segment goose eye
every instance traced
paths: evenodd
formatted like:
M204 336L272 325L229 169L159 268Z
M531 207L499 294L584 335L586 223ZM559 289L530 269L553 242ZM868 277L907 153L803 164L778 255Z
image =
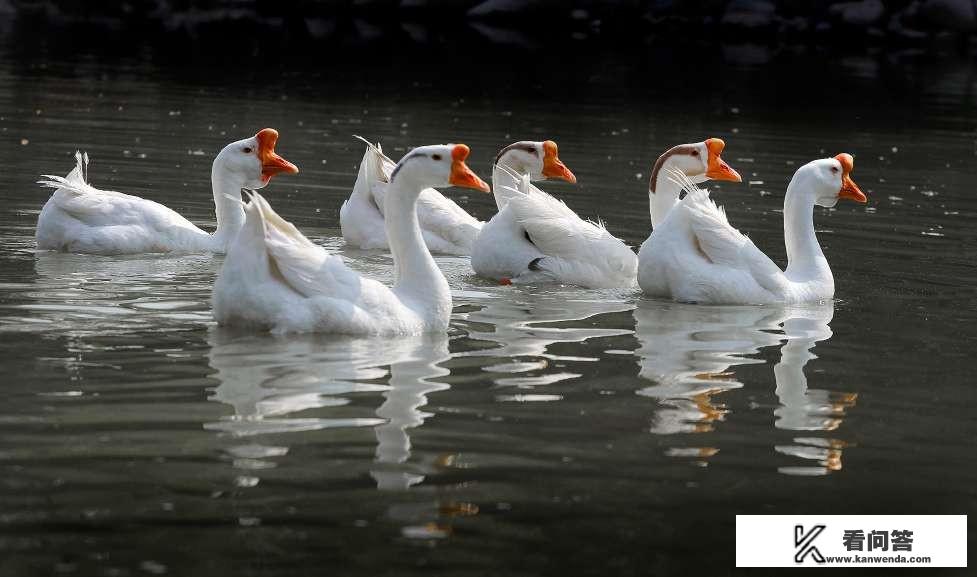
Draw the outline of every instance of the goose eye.
M836 173L835 174L839 172L839 169L836 167L831 167L831 169L832 173Z
M698 158L699 154L698 150L692 150L691 155Z
M439 154L433 154L431 157L432 159L436 161L440 161L442 158L443 157Z
M250 154L251 153L253 149L250 147L244 147L242 150L242 152L246 154Z

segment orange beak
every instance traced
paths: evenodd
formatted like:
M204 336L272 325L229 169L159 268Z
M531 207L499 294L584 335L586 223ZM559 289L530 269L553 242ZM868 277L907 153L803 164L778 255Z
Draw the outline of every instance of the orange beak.
M544 154L542 175L547 178L561 179L574 184L578 181L575 176L562 162L558 157L558 151L556 143L552 140L548 140L543 143Z
M470 154L470 148L464 144L456 144L452 150L452 158L453 160L449 180L449 184L456 186L475 189L486 193L490 191L489 185L477 176L464 162Z
M705 141L709 155L708 160L708 168L705 176L713 180L740 182L742 181L741 176L724 161L719 157L725 146L724 141L718 138L710 138Z
M270 128L264 128L257 133L255 137L259 145L257 155L262 164L262 182L266 183L274 176L282 172L291 173L298 173L299 171L296 166L279 155L275 151L275 146L279 136L277 130Z
M842 185L837 197L850 199L860 203L867 203L867 196L862 192L855 182L851 179L850 174L853 169L853 156L847 153L842 153L834 156L841 164L843 173L842 178Z

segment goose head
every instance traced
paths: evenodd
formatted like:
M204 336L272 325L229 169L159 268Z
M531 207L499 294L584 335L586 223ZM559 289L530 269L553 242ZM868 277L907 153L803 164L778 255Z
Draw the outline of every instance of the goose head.
M282 173L298 173L298 168L275 152L275 148L278 138L278 132L271 128L264 128L251 137L231 143L224 147L214 160L213 170L232 180L235 184L239 183L241 188L257 189L265 187L273 176Z
M531 180L536 181L548 179L557 179L576 184L576 177L559 158L557 144L551 140L546 141L522 141L511 144L501 150L495 159L495 164L507 166L521 175L529 174Z
M659 177L667 174L666 168L679 170L697 184L708 180L720 180L736 182L742 182L742 177L721 158L721 154L725 146L724 140L717 138L710 138L702 142L678 145L671 148L659 157L653 168L649 185L650 192L654 194L657 188Z
M470 152L469 146L462 144L422 146L414 149L401 159L391 174L390 182L395 183L402 179L408 179L420 188L455 186L474 189L489 193L490 187L472 171L465 162Z
M851 173L853 169L853 156L847 153L841 153L832 158L815 160L800 168L797 173L805 172L808 176L812 185L804 188L814 195L814 204L824 207L832 207L836 205L839 199L845 198L864 204L868 199L851 177Z

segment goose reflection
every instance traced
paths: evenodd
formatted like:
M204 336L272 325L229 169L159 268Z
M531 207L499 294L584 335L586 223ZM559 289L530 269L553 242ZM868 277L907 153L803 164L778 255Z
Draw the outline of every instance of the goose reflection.
M23 316L15 315L3 318L3 324L31 327L45 331L57 330L81 336L131 333L143 330L164 331L172 327L183 327L188 323L205 323L210 321L209 296L213 278L213 255L138 255L110 257L37 251L34 255L34 279L18 287L17 302L12 308L25 311Z
M421 410L427 403L427 394L450 388L447 384L435 382L435 378L448 375L450 371L438 365L450 357L448 350L448 337L442 334L397 339L401 344L398 360L390 365L389 389L383 393L385 400L375 413L385 421L374 428L377 437L376 464L371 473L379 489L406 489L424 479L424 475L433 468L450 466L453 455L437 456L432 463L424 463L406 469L402 466L411 457L411 442L408 430L420 426L432 415Z
M410 429L421 425L431 415L422 411L429 393L449 387L431 380L449 373L437 365L449 358L447 337L443 335L390 338L351 338L316 335L279 336L243 334L217 327L210 332L209 362L219 383L209 399L230 405L234 414L215 422L206 423L204 428L241 438L343 427L373 427L377 441L374 464L369 471L381 489L405 489L422 480L429 466L406 464L411 455ZM251 442L230 449L236 466L253 469L272 466L262 458L287 455L288 447L269 447ZM384 400L372 415L366 415L354 400L364 395L381 394ZM319 416L323 413L314 409L328 409L328 416ZM311 413L317 416L296 416Z
M781 360L773 367L779 406L774 410L776 428L793 431L832 431L840 425L846 410L854 404L856 395L808 388L804 368L815 356L811 351L817 342L829 339L832 335L829 325L834 313L833 304L787 307L715 307L642 300L635 311L636 333L641 376L655 384L638 390L637 394L656 399L661 406L652 419L651 432L662 434L709 432L726 417L727 409L718 397L723 393L744 386L734 369L738 366L766 363L761 359L751 357L766 347L781 346ZM777 452L814 461L814 466L782 467L778 471L787 474L821 474L841 468L841 452L845 442L835 439L812 436L793 438L793 444L775 446ZM718 448L709 446L670 448L669 455L700 458L700 463L718 452Z
M484 356L501 358L501 362L484 367L486 371L503 375L493 379L497 385L527 388L554 383L581 375L566 370L562 365L566 362L597 362L597 357L563 356L551 352L550 346L560 343L577 343L593 338L631 334L630 328L614 328L613 323L603 327L594 326L593 317L632 310L635 306L629 295L621 291L585 291L569 287L551 287L538 291L531 287L506 287L504 296L498 297L494 294L479 293L474 301L469 297L466 301L480 308L466 313L455 313L456 324L465 328L470 338L499 345L461 353L460 356ZM520 400L556 400L560 396L550 395L523 396Z
M761 307L734 306L730 307L703 306L642 300L635 311L635 328L639 346L636 352L640 365L640 376L656 384L638 390L639 395L657 399L663 407L655 414L651 427L651 432L664 434L712 431L715 421L721 421L726 413L724 405L713 400L716 395L743 386L730 367L765 362L747 356L758 352L761 348L779 344L782 338L772 331L778 330L782 311ZM703 448L714 453L714 448Z
M781 360L774 367L776 383L776 392L780 405L774 412L776 417L775 426L779 429L794 431L833 431L839 427L848 409L855 405L858 394L829 391L809 388L804 368L809 361L818 358L811 352L816 343L827 340L833 335L829 325L834 313L832 305L822 307L801 309L782 321L786 341L781 350ZM791 466L778 468L781 473L796 475L819 475L842 469L842 450L848 445L844 441L832 438L812 437L795 437L792 444L775 446L780 453L816 462L814 466Z

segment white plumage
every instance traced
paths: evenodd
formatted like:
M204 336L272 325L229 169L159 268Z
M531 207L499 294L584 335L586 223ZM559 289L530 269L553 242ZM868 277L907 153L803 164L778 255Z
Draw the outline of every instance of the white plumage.
M789 265L784 272L748 238L730 225L724 212L681 171L672 171L669 175L687 191L686 197L675 206L642 246L639 253L638 281L645 294L687 302L727 304L799 303L833 298L834 279L813 231L813 205L833 206L841 196L863 201L864 197L849 177L850 155L847 168L841 154L836 158L814 161L798 169L788 188L785 200L784 225Z
M367 145L351 195L343 204L340 210L340 223L343 236L347 243L360 249L389 249L389 244L384 226L385 212L385 198L391 175L396 164L383 153L379 143L375 145L357 136ZM473 241L484 224L434 188L425 188L417 200L417 214L425 244L434 253L457 255L471 255Z
M449 286L423 241L415 207L422 189L449 183L488 190L488 186L474 175L463 162L468 147L456 145L423 147L415 149L401 160L396 177L385 192L386 230L394 257L396 280L393 287L363 277L346 266L342 258L309 241L297 228L280 217L260 194L255 193L245 209L246 221L228 254L214 287L213 298L214 316L220 324L242 326L278 332L321 332L355 334L415 334L446 330L452 306Z
M119 192L96 189L86 181L88 155L76 151L76 165L65 178L44 174L38 184L55 190L39 215L36 236L38 248L68 252L103 254L117 254L183 251L204 251L220 249L213 237L170 209L156 202Z
M246 222L228 253L213 291L214 316L220 324L242 326L278 332L330 332L355 334L420 333L429 328L420 315L404 304L394 290L375 280L364 278L347 266L340 257L311 242L294 226L280 217L260 194L255 193L245 210Z
M472 256L472 266L479 275L498 280L506 279L516 283L555 282L594 288L628 287L634 284L637 265L637 258L631 248L608 232L602 223L583 220L564 203L541 190L532 183L528 175L518 175L498 164L493 171L494 188L503 187L503 194L496 193L497 198L503 198L500 211L484 226L476 241ZM514 182L516 186L506 186L502 182Z
M211 177L218 226L213 234L207 233L177 213L157 202L118 192L100 190L88 184L88 155L76 152L76 167L64 178L45 174L39 184L55 190L39 215L36 232L38 249L97 254L126 254L172 252L225 252L245 220L240 201L240 193L243 188L254 189L264 187L274 175L284 172L298 173L297 167L274 152L279 133L273 129L265 128L252 137L231 143L223 148L213 162Z

